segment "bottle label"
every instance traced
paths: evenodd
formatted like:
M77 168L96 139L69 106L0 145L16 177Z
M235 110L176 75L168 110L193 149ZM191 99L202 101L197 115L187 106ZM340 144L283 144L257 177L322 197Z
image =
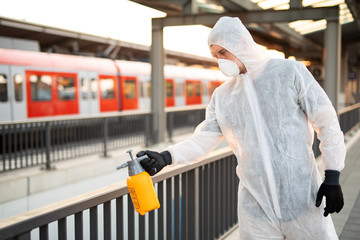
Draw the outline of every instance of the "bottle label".
M140 209L140 204L139 204L135 190L135 188L128 188L129 190L130 195L135 209Z

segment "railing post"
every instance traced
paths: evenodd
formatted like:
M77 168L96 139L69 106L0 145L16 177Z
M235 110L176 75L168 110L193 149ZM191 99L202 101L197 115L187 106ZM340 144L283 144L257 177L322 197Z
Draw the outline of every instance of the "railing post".
M174 118L175 112L169 112L167 113L169 117L168 120L169 118L168 127L168 133L169 141L172 142L173 131L174 127Z
M150 120L152 115L151 114L147 114L146 116L145 114L145 146L147 147L151 145L150 127Z
M199 220L199 168L189 171L187 174L188 180L187 178L188 183L192 184L188 184L187 191L188 203L187 210L188 220L187 218L188 224L188 235L188 239L192 239L197 240L199 239L199 225L200 227ZM187 239L186 236L185 239Z
M108 156L107 153L107 149L108 137L108 133L109 125L108 127L109 122L108 118L104 118L103 135L103 147L104 151L103 153L104 155L102 156L106 157Z
M51 127L50 122L46 122L46 132L45 136L46 152L46 164L45 168L46 170L50 170L51 168L51 161L50 157L51 145Z

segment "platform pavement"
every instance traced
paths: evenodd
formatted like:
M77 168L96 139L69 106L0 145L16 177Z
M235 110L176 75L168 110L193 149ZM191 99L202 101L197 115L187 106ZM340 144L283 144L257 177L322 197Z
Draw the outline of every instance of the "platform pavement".
M348 134L350 135L345 136L346 147L347 151L345 163L345 168L341 171L340 182L344 197L344 206L340 213L331 214L335 227L335 228L340 240L360 240L360 169L360 125ZM239 238L238 228L234 227L220 238L222 240L238 240ZM318 165L321 169L321 161L318 157Z

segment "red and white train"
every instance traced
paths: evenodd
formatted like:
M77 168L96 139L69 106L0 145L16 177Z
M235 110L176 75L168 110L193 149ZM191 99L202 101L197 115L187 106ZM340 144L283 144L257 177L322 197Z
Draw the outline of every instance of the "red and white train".
M71 115L94 115L106 112L130 110L149 110L150 106L151 80L150 82L151 67L149 63L107 59L101 58L56 54L7 49L0 49L0 122L23 120L32 118ZM210 97L215 88L227 79L217 70L167 65L164 70L166 82L166 106L169 107L208 103Z

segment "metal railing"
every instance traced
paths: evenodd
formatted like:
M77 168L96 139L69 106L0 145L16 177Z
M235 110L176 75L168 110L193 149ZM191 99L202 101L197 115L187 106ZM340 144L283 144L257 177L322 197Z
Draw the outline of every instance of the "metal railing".
M127 199L128 190L124 182L116 184L20 215L11 218L0 222L0 240L15 239L82 239L150 239L215 239L223 234L237 223L237 188L239 180L235 172L237 163L235 157L229 148L223 148L212 152L207 158L190 165L169 167L153 177L161 207L142 216L135 212L131 201Z
M190 106L179 108L181 107L166 108L167 118L167 132L169 140L172 141L172 135L179 135L193 132L195 129L195 127L203 121L205 117L206 107L205 105L195 105L188 107Z
M338 112L339 116L340 125L343 132L346 133L359 123L360 115L360 103L358 103L353 105L352 105L343 109Z
M48 120L21 122L6 124L0 124L0 172L40 165L45 165L45 169L50 169L53 162L99 153L106 157L109 150L146 143L149 136L149 123L151 115L150 112L120 113L108 115L103 115L100 117L75 117L72 119Z
M41 165L46 169L51 169L53 162L76 158L88 155L101 154L106 158L109 151L136 145L150 145L150 123L152 115L149 111L137 112L125 112L109 114L93 117L69 117L60 119L34 120L32 121L0 124L0 173L12 170ZM192 132L195 128L205 117L205 106L191 106L193 107L167 109L168 123L168 137L171 139L173 135L188 133Z

